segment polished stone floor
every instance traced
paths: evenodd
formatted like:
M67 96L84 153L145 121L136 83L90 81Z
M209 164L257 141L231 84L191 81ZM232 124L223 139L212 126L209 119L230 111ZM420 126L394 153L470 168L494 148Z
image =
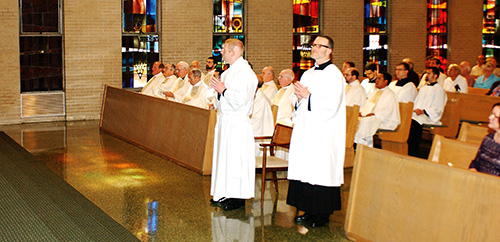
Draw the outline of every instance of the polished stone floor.
M264 208L260 208L260 183L256 184L256 199L247 201L245 209L226 212L209 204L210 176L202 176L198 174L105 133L99 132L98 121L78 121L0 126L0 130L6 133L38 158L52 170L142 241L332 241L348 241L344 232L344 226L352 169L344 169L345 183L342 187L342 210L334 213L328 226L320 228L310 228L293 224L295 209L286 204L287 181L279 181L279 196L274 192L274 188L267 183ZM261 179L259 174L256 180Z

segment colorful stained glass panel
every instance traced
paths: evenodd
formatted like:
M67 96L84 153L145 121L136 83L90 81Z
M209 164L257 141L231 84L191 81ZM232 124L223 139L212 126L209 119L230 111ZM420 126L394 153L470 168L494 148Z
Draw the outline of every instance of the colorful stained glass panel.
M365 33L386 33L386 27L387 23L386 16L387 1L383 0L365 0L364 15L364 29Z
M447 0L428 0L428 10L427 33L446 33L447 31Z
M243 0L213 0L213 33L243 33Z
M157 0L123 0L123 33L157 33L156 23L157 25Z
M293 0L293 33L306 33L319 34L319 7L318 0Z
M123 88L134 88L143 87L152 76L151 71L151 67L154 62L159 60L159 39L158 35L141 35L137 36L122 36L122 84Z

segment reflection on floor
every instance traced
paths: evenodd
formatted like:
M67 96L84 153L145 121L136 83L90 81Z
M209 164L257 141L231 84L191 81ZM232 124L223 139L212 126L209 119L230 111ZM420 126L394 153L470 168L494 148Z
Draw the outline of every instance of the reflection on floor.
M332 241L348 241L343 230L352 169L345 169L345 183L342 188L342 210L334 213L328 226L321 228L309 228L293 224L295 209L286 204L287 181L279 181L279 194L277 195L272 187L266 187L264 209L260 208L260 177L256 179L256 198L247 202L245 209L227 212L211 206L209 202L210 176L202 176L114 137L99 131L97 120L96 121L66 122L0 126L2 130L32 153L57 174L142 241Z

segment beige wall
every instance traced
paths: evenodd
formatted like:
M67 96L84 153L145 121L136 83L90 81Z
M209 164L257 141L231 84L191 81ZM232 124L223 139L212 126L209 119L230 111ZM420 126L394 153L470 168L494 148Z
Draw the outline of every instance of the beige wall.
M0 66L2 66L2 73L0 79L1 90L0 97L0 124L20 123L20 73L19 44L19 16L18 8L19 4L17 0L2 0L0 3L0 43L1 41L0 50L1 55L0 62Z
M98 2L90 0L65 0L63 5L64 9L64 53L67 120L99 119L104 85L121 86L121 0ZM290 68L292 61L292 6L289 0L248 0L245 7L246 17L246 57L253 65L258 74L264 66L272 65L278 73L281 69ZM211 55L212 41L212 1L178 0L161 0L161 32L161 61L170 62L199 60L203 66L207 57ZM406 57L410 57L415 61L417 73L424 69L426 40L426 0L405 1L401 0L388 1L389 71L393 73L396 64ZM18 0L2 0L0 4L1 57L0 62L4 70L1 78L2 92L0 96L0 124L26 122L20 116L19 29ZM362 70L363 20L363 0L343 1L332 1L324 0L321 12L322 16L321 23L322 33L333 37L335 43L333 63L339 66L346 60L353 60ZM466 59L474 65L477 56L481 51L482 1L457 0L449 3L449 63L456 63ZM36 121L57 120L51 117Z

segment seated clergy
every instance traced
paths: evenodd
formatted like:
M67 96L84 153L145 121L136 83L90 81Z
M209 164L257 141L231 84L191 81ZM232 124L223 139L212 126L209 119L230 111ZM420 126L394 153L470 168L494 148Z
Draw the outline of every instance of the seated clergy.
M440 69L440 73L437 79L438 84L442 87L444 86L445 79L447 78L446 74L442 73L441 70L441 66L442 64L439 58L435 57L434 57L429 60L429 67L434 67L438 68L439 71ZM426 76L428 74L426 73L424 74L423 74L420 82L417 88L419 90L428 83Z
M446 92L452 92L467 93L468 91L468 83L466 79L461 75L460 76L461 68L456 64L450 64L448 68L448 78L445 79L444 85L443 87Z
M360 115L357 133L356 131L354 142L358 144L362 144L373 148L373 136L378 129L395 130L400 123L400 116L398 98L394 92L387 87L388 84L392 78L390 74L382 72L378 74L378 77L376 81L376 86L377 90L370 96L360 110Z
M345 78L347 83L345 91L346 93L346 106L352 106L357 105L360 107L362 107L367 98L367 95L364 88L361 86L358 80L359 76L359 71L355 68L349 68L345 71L344 76Z
M276 94L278 90L276 83L274 81L274 69L270 66L263 68L261 75L263 79L264 83L261 89L268 98L269 100L273 100L273 99Z
M155 97L164 98L165 100L166 96L163 93L169 90L177 79L177 76L174 75L175 70L175 66L174 64L166 63L163 72L163 76L165 76L165 79L158 85L154 88L153 93Z
M406 103L409 102L413 102L417 95L417 91L416 87L412 81L408 76L410 66L404 62L400 62L396 67L396 75L398 79L397 81L394 81L389 84L389 88L398 96L398 102L402 102Z
M165 77L162 72L165 66L160 62L158 61L153 63L152 68L151 68L153 76L146 84L142 89L140 93L145 95L154 96L154 91L157 86L162 83L165 78Z
M361 81L361 85L365 90L365 91L368 97L369 96L374 92L376 91L375 83L378 76L378 68L377 64L373 63L369 63L364 68L367 79Z
M187 90L183 93L179 93L180 90L174 93L175 100L184 104L190 105L202 108L208 108L208 104L207 95L208 86L202 81L202 74L201 70L197 69L192 69L188 74L189 82Z
M278 81L281 87L281 88L274 97L270 104L278 106L277 122L288 123L288 124L292 123L291 119L293 114L293 107L291 99L292 95L294 92L294 88L291 84L294 78L294 72L290 69L286 69L281 71L278 78Z
M252 112L250 116L250 121L252 125L254 133L254 136L272 136L274 129L274 123L270 100L267 98L260 88L263 84L263 80L261 76L257 75L258 80L259 80L257 88L255 93Z
M437 125L441 124L441 119L447 99L447 95L444 90L437 82L440 72L437 67L429 67L426 74L428 83L421 88L414 102L414 112L412 116L412 120L408 142L408 153L412 156L418 156L419 152L419 147L422 136L422 128L424 124Z
M182 96L189 86L188 80L189 78L187 74L189 73L189 66L186 62L182 61L175 66L175 72L178 78L176 79L169 90L163 93L169 100L175 100L174 96L174 92L175 93L179 91L180 96L181 94Z

